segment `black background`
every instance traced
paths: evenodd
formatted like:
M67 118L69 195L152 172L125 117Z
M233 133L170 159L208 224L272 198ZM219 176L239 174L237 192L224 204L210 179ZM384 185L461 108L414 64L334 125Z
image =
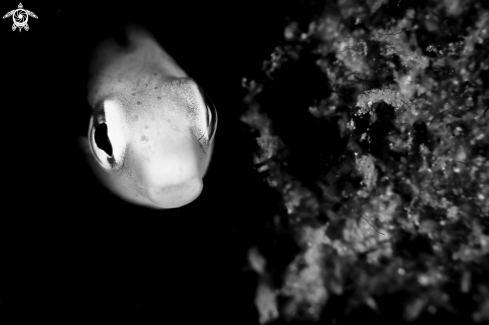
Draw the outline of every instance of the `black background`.
M252 165L252 151L256 142L239 120L244 108L242 100L246 92L241 86L241 80L258 72L283 35L287 9L276 1L215 1L159 1L151 4L140 1L72 4L23 1L24 8L33 11L39 18L29 18L29 31L11 31L12 18L2 20L0 28L2 73L1 106L2 110L1 149L2 212L0 219L0 318L5 324L33 317L37 320L61 320L67 323L77 320L98 321L134 317L177 323L198 322L254 324L258 318L253 302L256 278L245 270L247 249L258 240L267 240L263 222L275 202L273 193L267 190ZM197 81L213 100L219 117L215 150L202 195L193 203L179 209L157 211L130 205L112 196L89 171L77 146L77 137L87 134L90 111L86 98L87 68L93 48L101 39L117 35L128 20L145 26L186 72ZM2 16L19 5L17 1L2 1Z

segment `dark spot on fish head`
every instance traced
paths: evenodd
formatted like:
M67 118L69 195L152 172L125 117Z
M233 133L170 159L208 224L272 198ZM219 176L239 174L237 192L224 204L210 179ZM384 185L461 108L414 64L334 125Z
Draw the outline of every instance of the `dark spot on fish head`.
M161 100L161 96L157 96L157 99L160 100Z
M143 135L141 138L142 143L143 142L147 142L148 140L148 138L147 137Z
M135 93L132 93L132 96L135 96Z
M141 101L137 101L137 104L140 105L141 105Z
M157 88L155 85L154 89L156 90Z
M147 125L146 124L145 129L149 129L149 126Z
M147 86L145 87L148 87L148 83L144 84Z

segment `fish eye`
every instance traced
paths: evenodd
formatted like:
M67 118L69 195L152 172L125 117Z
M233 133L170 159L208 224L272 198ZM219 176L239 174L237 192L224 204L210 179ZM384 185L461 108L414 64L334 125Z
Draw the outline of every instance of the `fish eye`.
M95 143L97 147L105 152L109 157L113 157L113 153L112 146L108 137L107 129L107 125L106 123L102 123L100 124L94 128L94 137Z
M124 151L124 139L120 121L117 117L117 112L118 108L117 103L110 102L106 102L102 105L98 105L90 121L89 132L89 141L90 147L97 161L106 169L112 169L116 168L121 164Z
M208 95L201 89L200 90L203 95L204 101L207 109L206 116L207 132L209 136L208 139L209 143L213 138L217 127L217 113L214 105L212 101Z
M113 152L112 145L109 138L107 125L104 121L99 121L100 118L92 117L91 119L89 133L89 143L92 151L97 161L106 169L110 169L114 162Z

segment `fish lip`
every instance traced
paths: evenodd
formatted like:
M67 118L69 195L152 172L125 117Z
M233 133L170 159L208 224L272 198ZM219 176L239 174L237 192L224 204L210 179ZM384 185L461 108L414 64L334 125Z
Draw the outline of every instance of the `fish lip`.
M168 209L181 207L190 203L197 199L203 191L203 180L199 177L194 177L185 182L173 185L163 187L161 186L141 186L144 190L146 198L155 206L162 209ZM162 197L158 197L158 195L162 195Z

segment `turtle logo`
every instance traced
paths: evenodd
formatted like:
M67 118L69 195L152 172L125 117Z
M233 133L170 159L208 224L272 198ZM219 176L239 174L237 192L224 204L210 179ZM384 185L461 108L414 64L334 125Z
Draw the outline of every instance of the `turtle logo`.
M19 2L18 8L9 12L3 16L3 19L12 16L14 24L12 26L12 31L14 31L18 28L20 33L23 27L27 32L29 29L29 27L27 23L28 21L28 17L30 16L37 19L39 17L32 12L28 10L23 9L23 5Z

